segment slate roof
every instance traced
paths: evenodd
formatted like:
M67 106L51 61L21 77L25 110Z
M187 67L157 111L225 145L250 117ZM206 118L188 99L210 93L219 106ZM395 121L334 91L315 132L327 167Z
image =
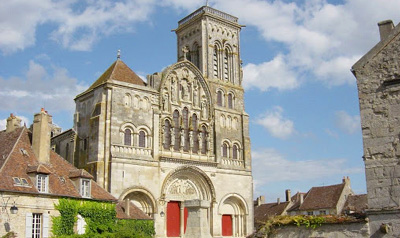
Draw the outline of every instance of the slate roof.
M343 190L345 186L345 183L340 183L342 184L330 185L331 186L312 187L304 198L304 202L300 206L298 210L303 210L303 211L307 210L326 209L332 209L336 208L336 206L339 200Z
M121 201L117 203L116 208L117 215L117 219L126 219L145 220L151 220L152 218L146 214L131 202L129 202L129 217L126 213L126 203L125 201Z
M279 203L271 203L261 204L260 206L256 206L254 209L254 222L257 223L261 223L266 221L270 218L274 216L281 215L284 213L290 203L288 202L283 202Z
M39 163L31 147L31 143L30 138L31 134L26 127L22 127L10 132L0 131L0 159L5 155L7 159L1 160L0 177L0 191L35 194L42 195L63 197L82 198L70 177L71 171L78 171L75 167L54 152L50 151L50 163L47 164ZM48 193L39 193L33 182L28 174L37 172L49 174L49 182ZM98 185L91 179L91 199L95 200L116 202L118 200ZM27 183L23 184L16 184L14 178L24 179Z
M92 85L84 92L84 93L88 92L101 85L112 80L139 85L144 86L146 85L145 82L120 59L117 59Z

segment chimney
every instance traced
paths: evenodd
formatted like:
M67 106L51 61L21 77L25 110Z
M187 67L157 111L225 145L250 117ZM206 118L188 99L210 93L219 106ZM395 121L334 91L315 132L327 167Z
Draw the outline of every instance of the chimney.
M291 198L291 190L290 189L286 189L285 191L286 197L286 201L289 202Z
M265 203L265 196L260 195L262 196L257 197L257 206L259 206Z
M279 206L280 202L280 198L277 198L277 203Z
M125 212L128 217L130 216L130 201L131 200L127 199L125 201Z
M390 34L394 28L394 25L392 20L386 20L378 23L379 30L380 34L380 39L381 41L386 39Z
M300 205L302 205L304 201L304 194L302 193L300 193Z
M40 163L50 163L50 138L51 128L50 126L52 122L52 116L50 115L42 108L40 113L34 114L32 137L32 148L36 156Z
M9 118L7 118L6 132L10 132L13 131L18 128L21 127L21 119L15 116L11 113Z

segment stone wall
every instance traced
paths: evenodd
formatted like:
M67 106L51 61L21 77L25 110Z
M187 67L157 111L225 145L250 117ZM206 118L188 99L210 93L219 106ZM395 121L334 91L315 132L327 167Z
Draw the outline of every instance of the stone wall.
M355 238L370 237L369 232L369 228L368 223L347 223L345 224L323 224L322 226L315 229L307 228L303 226L299 227L292 225L284 226L276 229L273 234L268 236L268 238L329 238L333 237L338 238Z

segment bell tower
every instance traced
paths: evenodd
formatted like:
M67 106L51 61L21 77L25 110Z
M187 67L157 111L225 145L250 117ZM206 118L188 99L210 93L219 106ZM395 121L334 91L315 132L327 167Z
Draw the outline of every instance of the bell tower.
M208 6L203 6L178 22L178 27L175 31L177 35L177 51L178 60L182 60L187 59L197 66L203 74L205 78L219 80L226 83L238 86L241 86L241 75L239 38L241 27L238 23L238 18L218 10L212 8Z

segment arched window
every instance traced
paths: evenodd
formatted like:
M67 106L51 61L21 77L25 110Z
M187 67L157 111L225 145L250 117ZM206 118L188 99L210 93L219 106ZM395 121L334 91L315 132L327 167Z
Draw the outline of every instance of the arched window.
M200 49L199 51L200 47L199 47L196 42L193 46L192 51L192 58L191 62L198 68L200 68Z
M180 148L180 129L179 114L178 110L175 110L173 115L174 125L174 132L175 138L171 138L174 139L174 150L179 150Z
M228 108L233 109L233 97L232 93L229 93L228 96Z
M219 67L218 50L217 46L214 47L213 58L213 74L215 78L219 78Z
M224 79L225 81L229 81L229 71L228 56L229 58L228 54L228 50L225 50L224 55Z
M222 157L223 157L227 158L228 156L228 147L227 143L224 142L222 146Z
M65 153L66 153L65 158L68 162L69 160L69 145L67 142Z
M217 91L217 105L219 106L223 106L223 95L221 91Z
M183 150L187 152L188 150L189 152L189 146L190 148L189 141L189 116L188 109L185 107L183 110L182 117L183 115L183 122L184 132L183 130L184 136L184 140Z
M169 150L171 145L171 131L170 133L171 128L171 124L169 120L165 120L164 125L164 149L165 149Z
M232 153L232 159L238 159L238 147L235 143L233 146Z
M131 130L129 129L125 129L124 136L124 145L129 146L131 146L132 145L131 140Z
M193 148L192 149L193 153L198 153L198 143L199 143L198 139L197 116L198 115L194 114L192 116L192 129L193 129L192 133L192 137L191 139L193 144Z
M141 147L146 147L146 133L144 131L140 131L139 134L139 142L138 146Z
M131 100L132 102L131 95L127 93L128 94L125 94L124 100L124 104L126 107L130 107L131 105Z

